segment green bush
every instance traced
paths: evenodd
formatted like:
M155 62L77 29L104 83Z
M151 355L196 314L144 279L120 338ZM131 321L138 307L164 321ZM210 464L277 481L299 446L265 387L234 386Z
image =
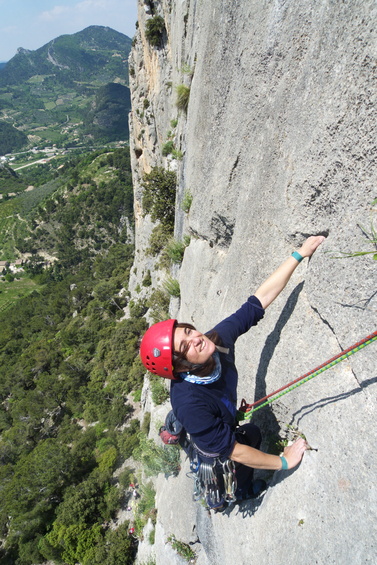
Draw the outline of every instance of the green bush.
M155 529L154 529L150 531L149 535L148 540L150 544L150 545L154 545L155 541Z
M145 484L142 484L140 487L141 500L139 502L138 506L138 510L145 515L150 513L151 511L155 509L155 502L156 492L151 482Z
M159 405L165 402L169 397L169 393L164 384L163 380L159 377L151 377L151 392L152 400L154 404Z
M134 402L140 402L141 400L142 390L140 389L135 389L132 394Z
M151 274L150 270L147 270L147 272L145 275L145 276L142 281L142 285L146 287L147 287L151 286L152 282Z
M151 414L150 412L146 412L144 415L143 421L141 427L141 433L145 435L146 436L148 435L150 430Z
M176 87L177 98L176 103L178 109L185 111L183 112L187 112L189 102L190 92L190 87L189 87L185 85L181 84Z
M151 172L144 175L142 186L144 190L142 201L142 205L144 210L144 214L150 213L152 221L159 221L171 235L174 228L175 204L177 178L175 171L169 171L161 167L154 167Z
M174 144L172 140L168 140L162 147L162 154L163 156L167 156L172 153L172 152L174 149Z
M139 445L133 452L133 456L136 460L141 462L147 476L156 475L161 472L168 474L178 474L180 467L180 449L176 446L159 446L152 440L146 439L148 438L140 433L139 440Z
M176 539L174 535L172 535L168 537L168 541L171 545L174 550L182 557L188 561L194 560L196 557L196 555L189 545Z
M149 315L152 319L154 323L165 320L169 317L169 307L170 299L167 293L162 290L158 289L152 293L147 302L150 309Z
M188 213L190 210L193 198L193 197L190 191L186 190L184 194L184 195L181 206L182 210L186 213Z
M160 16L155 16L146 21L146 25L145 34L147 39L150 44L155 47L159 47L162 43L163 35L165 31L165 24L164 19Z
M134 318L141 318L147 312L148 308L145 300L139 300L136 302L132 299L129 303L129 308L131 317Z
M156 492L151 482L140 485L140 499L137 506L135 517L135 528L139 538L142 534L142 530L150 518L154 526L156 522L157 511L155 507L155 502Z
M190 242L190 238L187 236L185 236L182 242L175 239L171 239L168 243L166 250L168 256L171 261L178 264L182 262L184 254L186 248Z
M127 383L131 391L134 388L140 388L142 385L145 373L145 368L140 359L139 354L134 360L132 366L128 371L127 378Z
M194 73L194 67L192 67L187 63L183 65L181 69L181 72L187 75L188 75L191 79Z
M183 154L181 150L174 148L173 147L172 154L173 159L178 160L182 160L183 158Z
M131 422L130 426L126 428L122 434L117 438L119 451L123 458L126 459L132 455L134 449L138 446L139 442L139 437L140 431L139 420L133 419Z
M89 559L82 561L82 565L131 565L134 561L134 550L133 541L129 533L129 522L125 521L114 530L108 529L102 542L96 546L94 554L92 554Z
M132 482L133 470L129 467L125 467L118 477L119 484L125 489L128 489L130 482Z
M170 235L161 223L153 228L150 238L149 242L150 246L146 251L147 255L155 256L159 254L166 245L169 239Z

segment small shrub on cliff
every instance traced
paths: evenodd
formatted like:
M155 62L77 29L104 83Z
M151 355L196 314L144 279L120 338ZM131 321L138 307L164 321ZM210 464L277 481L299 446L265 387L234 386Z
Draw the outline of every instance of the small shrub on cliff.
M176 106L177 104L178 109L182 110L185 112L187 112L190 94L190 88L185 85L181 84L176 87L177 97Z
M140 318L144 316L148 309L148 307L145 300L140 300L136 301L132 300L129 303L130 316L133 318Z
M147 476L156 475L161 472L169 474L177 474L180 468L180 449L176 446L169 446L163 447L158 445L152 440L147 439L147 437L140 434L139 438L140 440L139 446L133 451L133 458L141 462Z
M166 245L169 239L170 235L166 231L163 225L159 224L153 228L149 241L150 247L146 249L146 254L151 256L155 256L159 254Z
M152 319L154 323L165 320L169 317L169 307L170 299L167 293L162 290L158 289L153 292L149 298L147 303L150 308L149 315Z
M154 526L156 522L157 511L155 507L155 499L156 493L151 482L140 486L140 495L141 497L138 503L135 513L134 525L138 538L142 539L144 525L145 526L150 518Z
M163 404L169 397L169 393L164 385L163 380L159 377L151 377L151 391L152 401L157 405Z
M174 144L172 140L168 140L162 147L162 154L163 156L167 156L172 153L172 152L174 148Z
M144 175L142 186L144 190L142 201L142 205L144 210L144 214L150 213L152 221L159 221L166 229L169 233L173 233L174 223L175 207L176 185L177 181L175 172L166 170L162 167L154 167L151 172Z
M180 287L179 282L178 280L168 276L165 281L163 285L164 288L171 296L180 298Z
M147 39L150 44L155 47L159 47L162 43L163 36L165 32L165 24L164 19L160 16L154 16L146 22L146 27L145 34Z
M186 190L184 194L184 195L181 206L182 210L186 213L188 213L190 210L193 198L193 197L190 191L188 190Z
M151 416L151 412L145 412L144 415L140 430L143 435L148 436L150 430Z
M147 270L147 271L143 279L142 284L144 287L148 287L152 285L152 279L150 270Z
M171 261L178 264L182 262L185 249L189 245L190 241L189 236L184 236L183 241L179 241L175 239L171 239L168 243L166 250L168 256Z
M132 483L132 478L133 472L132 468L126 466L119 475L118 478L119 483L121 487L123 487L126 491L128 488L131 481Z
M179 161L183 159L183 154L181 150L179 149L173 148L172 153L172 155L173 159L178 160L180 160Z
M182 557L188 561L194 560L196 557L196 555L189 545L176 539L174 535L171 535L168 537L168 541L171 545L174 550Z

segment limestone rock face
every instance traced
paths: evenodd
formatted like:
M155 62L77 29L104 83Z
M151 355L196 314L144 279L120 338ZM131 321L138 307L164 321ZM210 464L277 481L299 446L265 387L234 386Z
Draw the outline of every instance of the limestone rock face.
M370 255L341 259L332 258L337 252L370 251L377 249L365 233L377 228L376 111L377 7L373 0L347 2L230 0L139 2L139 28L130 61L132 102L131 147L136 203L136 266L141 275L147 260L144 251L153 224L141 214L141 176L155 165L176 168L178 174L176 236L192 235L180 270L175 273L180 282L181 300L173 305L171 314L205 331L234 311L309 234L324 233L328 238L310 261L305 260L296 270L287 288L269 308L260 324L238 340L239 397L252 402L305 373L377 330L377 264ZM376 407L376 342L257 413L254 421L261 426L265 439L263 447L267 451L273 434L303 433L311 447L295 472L275 473L264 499L214 515L190 500L192 484L183 471L174 479L159 477L155 556L157 565L182 561L165 541L169 535L192 545L200 565L241 564L373 564L377 550L376 519L377 508L375 431ZM146 20L152 17L150 6L165 19L166 32L159 47L151 47L145 36ZM162 147L175 118L174 143L184 156L179 162L162 156ZM191 87L187 115L175 107L177 84ZM182 212L181 200L188 189L193 198L189 214ZM154 285L159 285L157 270L152 276Z

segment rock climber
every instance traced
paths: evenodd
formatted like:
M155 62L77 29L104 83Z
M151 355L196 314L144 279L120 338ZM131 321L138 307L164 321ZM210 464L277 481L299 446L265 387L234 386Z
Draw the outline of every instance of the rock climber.
M194 328L191 324L179 323L173 319L156 323L147 330L141 342L140 353L144 366L153 373L172 380L170 395L174 414L187 431L198 450L205 455L214 456L221 455L235 462L238 488L237 496L242 499L257 496L266 486L264 481L252 481L254 469L278 470L294 468L299 464L307 447L305 440L301 438L285 448L282 457L260 451L261 435L258 427L250 423L236 428L236 403L238 374L235 364L235 343L238 337L246 332L263 318L265 310L276 298L286 286L292 274L303 259L311 256L324 240L325 236L311 236L303 244L299 250L294 252L280 266L237 311L216 325L211 331L204 334Z

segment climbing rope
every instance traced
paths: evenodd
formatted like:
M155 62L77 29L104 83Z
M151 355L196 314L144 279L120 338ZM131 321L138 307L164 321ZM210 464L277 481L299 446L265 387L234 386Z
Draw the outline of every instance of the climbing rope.
M237 417L238 421L249 419L252 417L253 413L265 406L273 402L282 396L301 385L347 358L358 351L362 349L377 339L377 330L371 334L347 349L342 351L338 354L319 366L266 396L251 404L247 404L243 398L239 409L237 412Z

